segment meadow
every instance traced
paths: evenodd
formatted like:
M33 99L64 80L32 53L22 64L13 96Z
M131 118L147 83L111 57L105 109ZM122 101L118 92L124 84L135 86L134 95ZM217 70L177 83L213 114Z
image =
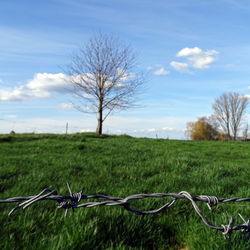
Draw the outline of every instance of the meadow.
M37 194L45 188L55 189L61 194L68 194L66 182L70 184L73 191L78 192L82 189L84 194L102 194L120 197L141 193L168 192L177 193L184 190L189 192L193 195L214 195L218 197L250 197L250 142L182 141L161 139L135 138L126 135L98 137L94 134L85 133L69 135L35 134L0 135L0 199L19 196L28 196ZM129 212L120 207L106 207L83 208L76 209L75 213L68 211L68 215L64 219L64 210L56 209L57 203L53 201L41 201L36 203L24 210L17 210L11 217L6 216L15 204L0 204L0 249L184 249L250 249L250 242L249 235L245 235L240 232L233 232L229 239L225 240L220 232L207 228L195 212L189 201L185 200L178 200L176 204L168 210L155 215L140 216ZM205 204L199 204L205 214L215 225L220 225L229 221L230 216L236 218L235 224L243 223L237 213L249 219L250 207L248 203L233 203L219 204L210 211ZM155 208L164 204L168 200L164 198L138 200L132 202L133 207L144 210Z

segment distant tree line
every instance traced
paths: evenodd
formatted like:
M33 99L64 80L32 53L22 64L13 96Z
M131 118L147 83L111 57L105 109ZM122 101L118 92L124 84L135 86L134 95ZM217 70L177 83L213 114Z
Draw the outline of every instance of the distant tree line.
M246 113L249 102L248 98L237 93L233 92L228 92L230 93L225 93L215 99L214 103L212 105L213 113L211 116L198 118L197 121L187 123L186 133L189 138L193 140L234 140L234 141L239 139L243 140L247 140L249 135L248 130L248 125L246 122L244 125L245 117ZM239 137L239 132L242 131L242 135L243 136Z

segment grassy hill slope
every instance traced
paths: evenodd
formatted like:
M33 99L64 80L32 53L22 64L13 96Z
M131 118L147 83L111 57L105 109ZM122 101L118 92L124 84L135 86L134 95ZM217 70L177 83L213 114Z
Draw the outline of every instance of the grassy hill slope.
M219 197L250 197L250 143L234 142L179 141L158 139L134 138L127 136L110 136L99 138L92 134L60 135L28 135L0 136L0 199L5 199L10 197L35 195L45 188L55 189L61 194L67 194L66 181L70 184L73 191L78 192L83 188L83 194L102 194L121 197L139 193L168 192L179 192L185 190L194 195L215 195ZM234 233L229 240L223 240L222 233L207 228L195 213L189 201L180 200L168 210L156 215L139 216L128 212L120 207L79 208L74 214L70 210L66 219L64 219L64 210L56 209L57 203L52 201L42 201L31 206L26 210L17 211L10 218L6 215L15 204L0 204L0 249L181 249L250 249L250 240L238 232ZM209 211L205 204L200 204L207 217L218 226L229 221L230 216L237 218L236 223L243 223L236 214L241 213L244 217L249 218L250 212L250 204L242 203L220 204ZM142 201L133 201L133 207L144 210L158 207L164 204L167 199L146 199Z

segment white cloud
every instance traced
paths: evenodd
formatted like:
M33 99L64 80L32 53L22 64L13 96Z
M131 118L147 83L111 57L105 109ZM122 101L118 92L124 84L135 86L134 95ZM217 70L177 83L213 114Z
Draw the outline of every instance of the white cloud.
M37 98L46 98L50 96L50 93L46 92L42 92L40 91L27 89L27 87L25 86L18 86L20 87L16 87L12 90L0 90L0 101L20 101Z
M82 133L87 132L95 132L93 130L89 129L83 129L79 132L84 132Z
M178 57L182 57L191 56L199 55L203 52L202 51L200 48L196 47L192 48L184 48L179 51L176 56Z
M120 81L117 86L122 86L123 83L132 79L136 76L135 75L134 73L129 73L124 70L125 69L118 68L117 71L117 73L120 77ZM92 76L94 75L92 75L91 79L92 78L96 78ZM111 84L108 82L107 80L107 84ZM90 76L91 76L90 72L89 75Z
M163 131L170 131L168 132L174 131L174 129L170 127L164 127L160 129L154 128L142 129L138 129L132 130L132 132L137 133L148 133L146 132L150 133L153 133Z
M83 78L87 78L88 81L94 81L95 76L94 78L93 74L88 73L80 75L76 75L72 76L61 73L54 74L46 73L37 73L32 80L25 84L15 87L12 89L0 89L0 101L21 101L42 98L46 98L51 97L53 93L57 93L61 94L70 93L74 90L74 86L71 84L72 80L82 83L83 82ZM121 80L120 78L120 83L116 85L117 88L122 87L124 82L129 80L134 77L134 74L124 72L120 69L118 69L118 74L122 75ZM106 81L107 87L110 85L110 81ZM91 98L91 95L86 97Z
M164 67L161 67L161 68L155 71L154 74L157 75L165 75L169 74L169 70L168 72Z
M71 109L75 107L75 105L71 103L61 103L59 107L62 109Z
M189 66L193 68L201 69L205 69L210 67L210 65L216 61L216 57L215 56L219 53L215 50L203 50L197 47L192 47L194 48L184 48L179 51L176 56L179 57L183 57L187 58Z
M211 56L207 53L201 56L197 56L191 57L189 59L192 64L193 67L195 68L202 69L209 68L212 63L216 61L215 57Z
M153 68L152 66L149 66L145 69L150 70L154 69Z
M189 68L188 70L189 67L187 63L178 62L174 61L173 60L170 64L174 69L180 72L189 72Z
M34 78L27 83L27 84L16 87L12 89L0 89L0 101L21 101L40 98L46 98L51 97L52 92L57 93L62 93L69 92L70 90L69 84L70 76L68 76L62 73L55 74L43 73L37 73L39 74L35 74Z
M163 127L162 130L165 131L173 131L174 129L170 127Z
M162 75L166 75L170 73L167 69L165 69L163 65L159 64L157 64L153 66L148 66L146 69L149 71L153 71L154 76L155 75L159 75L157 76Z
M146 131L151 132L156 132L158 130L154 128L151 128Z
M132 132L137 133L143 133L147 131L144 129L134 129L136 130L132 130Z
M17 117L17 115L11 114L7 115L4 117L11 119L16 119Z
M28 82L27 87L28 88L32 90L42 91L49 92L60 92L58 93L68 92L69 90L69 88L70 76L68 76L62 73L55 74L43 73L37 73L32 80Z

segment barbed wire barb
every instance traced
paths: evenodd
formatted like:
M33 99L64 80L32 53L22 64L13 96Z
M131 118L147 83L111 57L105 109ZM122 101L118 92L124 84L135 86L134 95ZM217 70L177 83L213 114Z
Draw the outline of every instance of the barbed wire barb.
M190 201L196 213L205 225L212 229L223 232L224 238L228 238L231 232L238 230L249 233L250 231L250 218L246 221L241 214L238 214L244 223L233 226L234 221L232 217L230 218L229 222L220 226L216 226L206 218L198 205L198 202L205 202L211 211L212 207L218 205L219 203L238 202L250 202L250 198L218 198L215 196L199 195L201 196L193 196L185 190L178 193L163 193L141 194L130 195L124 198L118 197L113 197L99 194L93 195L87 195L83 194L83 189L77 193L73 193L69 183L66 182L69 195L58 195L57 191L46 188L41 192L34 196L22 197L14 197L3 200L0 200L0 203L12 203L21 202L11 210L8 215L12 215L19 207L25 209L35 203L44 200L53 200L59 203L58 204L57 209L65 209L64 217L66 217L69 209L70 209L74 212L76 208L82 208L84 207L89 208L99 206L120 206L130 212L140 215L144 215L155 214L165 210L172 206L180 199L186 199ZM150 210L142 210L131 208L131 204L130 201L140 199L145 199L147 198L171 198L163 206ZM96 201L87 202L88 199L96 199ZM81 203L83 199L85 202Z
M13 212L19 208L21 208L21 206L24 210L26 208L35 202L41 200L46 199L44 198L48 197L53 194L58 193L54 190L52 190L52 191L46 188L47 189L45 189L37 195L32 197L32 198L25 201L21 203L15 207L10 211L8 215L10 216ZM49 193L43 196L41 195L46 192L47 192L50 191Z
M246 225L248 227L248 231L247 229L246 232L250 232L250 218L247 220L246 221L240 213L238 213L239 217L243 220L244 224L242 225ZM244 229L242 229L242 232L244 232Z

